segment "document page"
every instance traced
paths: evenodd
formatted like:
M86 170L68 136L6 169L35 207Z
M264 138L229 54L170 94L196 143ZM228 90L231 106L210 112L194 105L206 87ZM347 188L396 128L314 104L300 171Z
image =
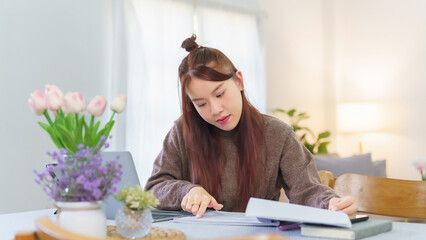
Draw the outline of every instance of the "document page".
M204 214L201 218L197 218L194 216L182 217L173 219L174 222L183 223L196 223L213 224L224 225L245 226L278 226L280 221L275 221L271 220L264 222L259 221L256 217L249 217L242 213L231 212L219 211L209 211Z
M341 227L351 227L352 225L348 216L343 211L333 211L311 207L294 204L254 198L250 198L245 215L248 217L258 217L260 220L265 219L287 221L304 223L323 224Z

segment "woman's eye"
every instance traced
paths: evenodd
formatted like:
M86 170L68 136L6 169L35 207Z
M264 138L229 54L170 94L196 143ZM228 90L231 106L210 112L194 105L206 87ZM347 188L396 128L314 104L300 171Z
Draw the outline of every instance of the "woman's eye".
M197 108L198 106L199 108L205 106L206 104L207 103L203 103L201 104L197 104Z
M216 96L217 97L219 98L223 96L225 92L224 90L223 92Z

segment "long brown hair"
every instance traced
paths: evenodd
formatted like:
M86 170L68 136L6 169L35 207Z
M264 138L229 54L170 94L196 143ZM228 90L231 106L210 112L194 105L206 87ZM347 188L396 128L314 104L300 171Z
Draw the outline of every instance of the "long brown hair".
M182 45L189 53L182 61L179 67L179 76L181 84L182 109L184 121L183 126L183 135L191 165L191 170L192 182L200 185L215 198L220 201L221 197L221 177L223 165L222 160L224 156L222 146L216 127L206 122L199 114L187 94L186 89L189 83L193 77L209 81L224 81L234 77L237 70L231 61L220 51L213 48L201 47L195 42L196 36L195 35L185 40ZM235 129L236 134L234 140L238 150L237 175L238 173L238 193L242 203L245 207L249 198L255 194L257 173L261 164L261 147L264 138L263 133L263 118L259 111L249 103L243 91L241 91L242 101L242 114L239 122Z

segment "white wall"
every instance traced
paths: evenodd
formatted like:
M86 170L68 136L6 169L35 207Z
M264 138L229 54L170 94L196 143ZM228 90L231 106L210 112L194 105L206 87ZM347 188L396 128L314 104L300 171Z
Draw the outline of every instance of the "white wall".
M426 2L411 0L407 1L397 0L287 0L283 1L271 0L260 0L266 15L265 20L266 69L267 76L268 109L279 107L289 108L294 107L308 111L311 116L311 122L305 123L317 131L327 129L332 131L333 138L330 149L343 156L352 155L358 151L358 136L354 134L343 134L336 131L336 105L341 102L378 101L384 108L384 129L380 132L361 135L365 152L372 152L373 159L387 159L387 172L390 177L419 180L420 176L411 163L412 158L426 157L424 150L426 127L423 123L426 116L426 27Z
M355 1L345 0L333 1L335 52L335 75L338 88L337 95L337 102L356 101L376 101L382 104L385 115L384 123L385 127L382 132L372 133L362 136L363 144L366 151L371 151L374 158L386 158L388 162L388 173L391 177L420 180L420 174L412 167L411 159L418 157L426 158L425 148L426 144L425 134L426 128L424 121L426 113L426 1L406 0L361 0ZM337 149L345 155L356 151L356 141L353 137L341 134Z
M322 7L322 1L303 0L293 1L285 0L281 1L273 0L260 0L265 15L264 20L264 32L267 88L267 108L269 113L278 107L288 110L295 107L299 111L307 111L311 118L302 122L318 133L319 132L325 130L327 118L324 109L325 100L324 95L324 43L323 41L324 37Z
M65 1L49 0L0 0L0 102L2 103L0 129L0 189L1 193L0 202L0 213L4 213L42 208L46 206L47 198L39 186L34 183L32 169L41 170L50 159L45 155L46 151L56 149L45 131L38 126L37 121L45 122L44 118L35 116L29 108L27 101L31 92L44 89L44 85L48 83L58 85L64 92L71 91L80 91L87 100L96 95L106 95L107 91L103 82L109 78L109 64L107 16L107 1L101 0L69 0Z

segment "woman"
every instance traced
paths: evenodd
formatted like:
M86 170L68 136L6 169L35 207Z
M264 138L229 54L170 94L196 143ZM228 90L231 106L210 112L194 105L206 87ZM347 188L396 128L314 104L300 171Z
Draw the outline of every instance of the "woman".
M154 164L152 175L147 181L146 189L151 190L160 202L159 208L174 210L182 209L191 212L199 218L203 215L207 208L228 211L245 211L249 198L254 197L273 200L278 200L281 187L285 190L290 202L305 205L333 210L342 210L348 214L355 213L358 207L353 197L340 198L329 188L321 184L312 155L298 140L290 126L275 118L260 113L246 99L244 92L243 76L223 53L216 49L198 46L193 35L181 44L189 53L182 61L179 67L179 76L181 84L183 113L165 138L163 147Z

